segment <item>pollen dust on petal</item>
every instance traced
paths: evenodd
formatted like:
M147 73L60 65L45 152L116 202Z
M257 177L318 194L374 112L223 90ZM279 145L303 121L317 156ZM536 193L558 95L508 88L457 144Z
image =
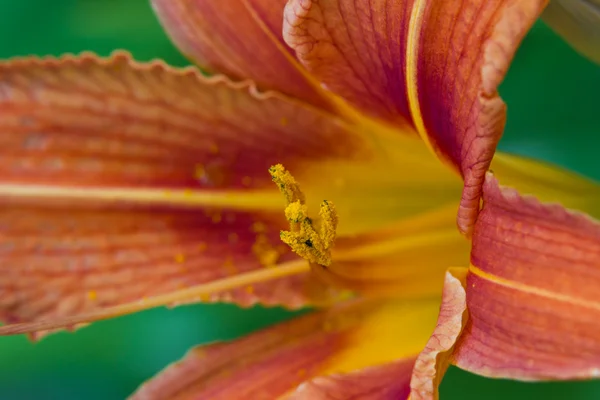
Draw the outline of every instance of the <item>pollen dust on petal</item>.
M280 163L268 169L272 178L286 199L285 215L290 225L290 231L280 231L280 238L285 243L297 254L312 263L328 267L331 263L331 249L335 242L338 219L336 210L332 202L325 200L321 203L319 214L320 220L320 229L314 228L312 219L308 215L308 210L303 192L295 179Z

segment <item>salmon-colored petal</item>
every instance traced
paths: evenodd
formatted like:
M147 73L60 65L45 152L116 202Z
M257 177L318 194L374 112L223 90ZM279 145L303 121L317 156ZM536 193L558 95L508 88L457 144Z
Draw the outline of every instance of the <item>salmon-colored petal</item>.
M3 333L54 327L101 318L155 305L190 300L186 294L115 309L133 302L259 270L295 258L279 240L279 230L285 227L281 197L272 183L266 169L276 161L299 165L306 160L348 157L344 147L354 140L340 120L276 94L259 94L250 83L235 83L223 78L204 78L192 69L176 71L159 62L143 65L135 64L128 55L121 53L103 61L92 55L41 60L23 59L0 64L0 310L3 321L38 324L0 328ZM246 305L260 302L298 307L306 303L307 273L276 283L246 286L205 298L235 301Z
M421 136L439 156L459 169L465 181L457 222L462 233L470 235L479 209L483 181L504 128L506 113L505 105L499 96L497 90L522 39L540 14L547 1L495 0L489 1L473 0L432 1L418 0L414 4L410 24L407 59L407 78L411 112L416 126Z
M600 223L582 214L570 212L558 205L543 204L533 198L522 197L514 190L499 187L495 179L489 174L484 187L484 207L477 221L473 237L472 266L467 278L467 304L470 317L469 322L455 349L453 361L457 366L482 375L527 380L588 378L597 376L600 369L600 290Z
M467 268L452 268L446 274L440 310L437 325L429 341L416 360L410 384L411 390L411 400L437 399L439 385L450 363L453 348L468 319L466 308L465 280Z
M591 60L600 63L600 1L596 0L552 0L542 15L543 20L568 42L571 46Z
M291 0L285 8L284 39L296 52L298 58L326 87L366 113L392 123L405 132L411 133L416 129L427 145L440 158L463 176L464 186L457 222L462 233L470 236L479 207L482 184L504 127L506 107L497 94L497 89L521 40L543 9L546 1L495 0L491 1L471 0L432 1L420 0L387 1Z
M17 333L65 326L114 316L160 305L199 301L229 301L244 306L260 303L266 305L284 305L294 309L313 301L324 301L327 294L321 284L310 280L307 266L299 266L289 277L262 283L278 271L276 265L297 259L279 240L279 231L284 225L273 215L227 210L210 213L199 210L174 207L151 207L130 203L112 203L44 200L3 199L0 204L0 320L9 323L30 323L16 328L9 325L0 328L0 333ZM153 298L170 293L171 297L162 300ZM247 279L237 279L247 274L253 275Z
M351 372L365 367L384 364L412 357L422 348L433 326L438 307L438 301L407 302L392 303L362 302L339 305L329 310L308 315L267 329L230 343L220 343L193 349L179 362L169 367L140 388L132 399L195 399L199 398L222 399L271 399L291 394L298 385L317 376Z
M138 65L126 53L118 53L108 59L100 59L93 55L67 56L60 59L21 59L0 64L0 89L1 145L0 178L3 182L68 184L73 186L156 187L179 189L188 188L230 189L266 187L273 189L267 170L273 163L284 162L291 168L296 161L348 157L361 146L342 121L322 112L274 93L260 94L250 82L234 83L223 77L205 78L193 69L175 70L159 62Z
M347 374L340 374L318 377L301 385L296 392L289 396L288 400L326 400L330 399L349 400L406 400L410 393L410 380L414 359L410 358L407 360L403 360L388 364L368 368Z
M320 106L327 107L327 101L321 96L322 91L311 82L281 38L282 16L285 0L221 0L217 2L210 0L152 0L153 8L170 37L183 53L202 67L216 73L222 73L237 79L250 79L258 83L261 88L281 91Z
M324 84L326 88L341 96L356 107L368 114L401 125L408 125L411 121L407 97L405 68L406 60L408 24L413 1L378 1L374 2L366 0L351 1L333 0L291 0L285 8L284 21L284 38L290 47L294 49L298 58L311 73Z

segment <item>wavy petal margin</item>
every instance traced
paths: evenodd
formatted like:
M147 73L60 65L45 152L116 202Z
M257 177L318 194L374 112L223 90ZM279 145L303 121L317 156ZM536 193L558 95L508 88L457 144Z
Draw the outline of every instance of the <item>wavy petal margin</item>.
M294 395L294 389L303 382L321 375L344 374L370 366L385 364L405 359L409 362L423 346L433 324L438 307L438 301L384 303L365 301L341 304L329 310L304 316L275 326L229 343L220 343L197 348L190 351L184 359L166 369L139 389L132 399L173 399L201 398L220 399L245 398L285 398L289 395ZM359 377L370 380L371 389L376 390L382 379L390 379L388 365L370 372L364 371L357 373ZM356 383L358 393L366 393L369 382ZM332 378L322 377L317 380L321 382ZM401 369L406 370L406 365L400 363Z
M459 230L470 237L479 210L484 178L504 129L506 114L505 105L499 96L497 90L521 41L542 11L547 1L543 0L524 1L518 0L467 0L433 1L417 0L413 8L410 25L407 61L407 82L412 116L421 136L442 160L446 161L458 168L464 179L464 187L457 218Z
M453 348L468 319L466 308L465 280L467 268L452 268L446 274L442 297L442 301L437 324L427 344L417 358L413 371L410 384L411 392L410 400L420 400L439 399L438 387L450 363Z
M259 93L250 82L235 83L223 77L204 78L193 67L177 71L160 62L137 64L127 53L120 52L105 60L90 54L52 59L18 59L0 64L0 314L4 321L25 325L1 327L0 332L25 332L73 324L164 304L194 300L228 300L247 305L260 302L298 307L306 304L305 289L309 281L305 265L278 284L252 286L252 280L243 279L244 287L211 296L218 291L201 285L219 281L218 288L233 288L222 281L255 271L254 280L275 275L263 268L296 259L280 241L277 232L286 225L282 213L283 201L267 172L269 165L282 161L291 167L307 160L345 158L353 140L345 124L335 117L275 93Z
M464 187L457 218L459 230L470 237L479 210L483 181L504 128L506 110L497 90L521 41L544 8L546 0L521 1L517 0L450 0L446 1L408 0L403 1L385 0L374 2L366 0L347 2L336 0L291 0L285 8L284 39L296 52L298 60L328 88L365 113L393 124L404 133L418 132L429 148L445 163L464 177Z
M465 278L457 279L447 275L438 325L427 347L417 359L411 385L414 398L435 399L442 374L449 363L482 376L523 380L554 380L598 378L600 369L600 293L597 289L600 285L600 223L583 214L568 211L558 204L545 204L532 197L522 197L516 190L500 187L492 174L488 172L484 186L484 202L474 230L471 263Z
M306 73L298 63L281 38L282 16L285 0L220 0L216 2L211 0L152 0L152 5L160 21L171 38L181 51L200 66L212 72L225 74L236 79L250 79L256 82L262 89L275 90L288 94L327 109L328 105L321 89L308 79Z

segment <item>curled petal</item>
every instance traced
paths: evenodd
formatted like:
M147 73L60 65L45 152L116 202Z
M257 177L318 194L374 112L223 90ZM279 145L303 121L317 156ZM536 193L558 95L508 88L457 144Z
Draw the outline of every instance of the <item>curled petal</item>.
M321 95L321 91L309 80L281 38L282 14L285 0L221 0L217 2L210 0L152 0L152 5L159 19L174 42L183 53L202 67L216 73L222 73L237 79L250 79L258 83L262 89L277 90L294 96L320 106L326 106L326 102Z
M543 20L568 42L571 46L584 55L597 63L600 63L600 1L596 0L552 0L542 15Z
M499 187L495 179L488 174L484 188L484 206L477 223L473 238L472 264L467 279L467 302L470 320L456 347L452 360L457 366L482 375L526 380L567 379L597 377L600 366L600 341L597 334L600 329L600 224L584 215L570 212L558 205L543 204L533 198L522 197L514 190Z
M446 274L437 326L427 344L416 360L410 384L412 400L437 399L439 385L450 363L453 348L468 319L466 308L465 280L467 268L452 268Z
M482 184L504 127L506 108L496 91L520 42L543 9L546 1L494 0L490 1L470 0L435 1L418 0L392 1L291 0L285 8L284 39L296 52L298 58L325 86L368 114L391 123L404 132L411 133L416 130L432 151L464 177L464 187L457 220L460 231L470 237L479 206Z
M437 309L437 301L383 303L362 301L339 305L329 310L304 316L275 326L229 343L220 343L193 349L182 360L166 369L139 389L132 399L183 399L200 398L221 399L244 398L277 398L291 394L298 385L319 375L343 374L364 368L412 358L424 344L433 323ZM369 379L373 390L384 380L389 382L391 368L397 372L407 370L407 365L400 362L392 367L386 366L369 371L358 372L356 376ZM356 394L367 394L369 384L357 383ZM332 378L318 378L319 383Z
M407 80L411 111L416 126L421 136L439 156L459 169L465 181L457 222L462 233L470 236L479 209L483 181L503 131L506 117L505 105L498 95L497 90L521 41L541 12L547 1L494 0L490 1L468 0L442 1L434 2L423 0L417 0L413 8L410 24L407 63Z
M212 296L200 286L295 259L279 241L278 232L284 225L280 197L271 183L266 169L275 161L289 161L290 166L304 160L346 157L342 146L323 145L330 139L348 144L353 141L344 124L330 116L276 94L259 94L250 83L234 83L221 77L205 78L192 69L173 70L158 62L141 65L122 52L106 60L90 55L57 59L22 59L0 64L0 247L0 314L4 321L26 326L0 328L3 333L53 328L107 317L162 304L194 300L230 300L246 305L261 302L299 307L306 303L307 268L276 284L216 285L233 289ZM194 293L156 298L191 287L198 289ZM313 124L322 128L313 135L305 134ZM275 276L269 270L255 279Z

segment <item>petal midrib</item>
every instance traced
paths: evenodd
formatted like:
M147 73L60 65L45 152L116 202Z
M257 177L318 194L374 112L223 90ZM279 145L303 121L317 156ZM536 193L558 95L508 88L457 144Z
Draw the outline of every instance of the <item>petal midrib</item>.
M591 301L581 298L562 294L543 289L504 278L485 271L471 264L469 268L469 273L504 287L517 290L526 293L582 307L590 308L596 310L600 310L600 303Z
M17 198L49 199L90 200L113 202L123 201L138 204L161 205L174 205L200 208L210 206L225 207L240 210L283 210L283 201L280 195L274 190L204 190L182 189L174 190L166 188L162 189L150 189L88 186L77 186L22 184L5 184L0 184L0 197Z

